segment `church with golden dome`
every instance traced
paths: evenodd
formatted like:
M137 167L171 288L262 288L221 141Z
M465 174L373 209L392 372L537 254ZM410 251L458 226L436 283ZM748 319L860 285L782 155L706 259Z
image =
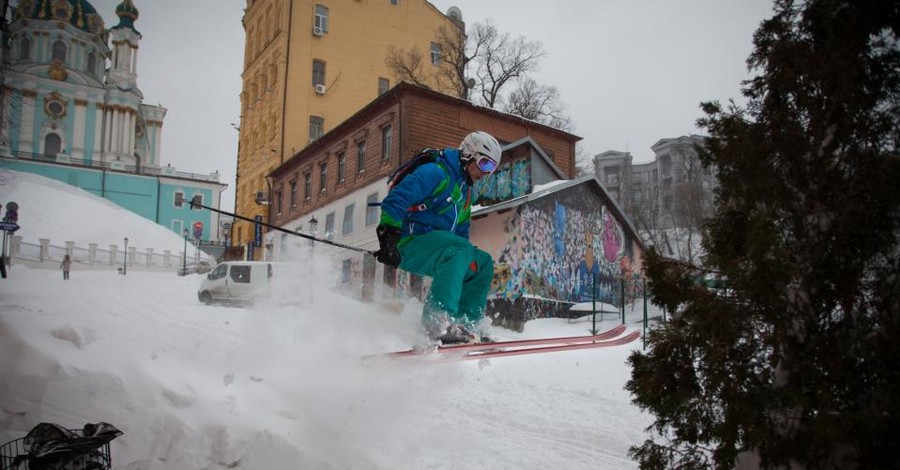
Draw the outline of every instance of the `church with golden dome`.
M219 194L224 187L218 180L218 173L204 175L176 171L172 165L161 163L161 140L166 108L144 103L138 80L137 68L142 35L136 28L140 13L132 0L124 0L115 8L118 23L108 28L102 17L87 0L20 0L16 6L4 10L0 54L0 168L36 173L80 187L169 228L179 234L199 221L205 226L203 240L217 239L217 218L207 211L191 211L175 200L179 193L186 201L199 194L206 205L218 207Z

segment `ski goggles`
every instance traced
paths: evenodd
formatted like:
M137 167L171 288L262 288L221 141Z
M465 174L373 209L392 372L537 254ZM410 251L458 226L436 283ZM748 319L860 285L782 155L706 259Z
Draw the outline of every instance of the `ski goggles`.
M476 164L479 170L485 173L493 173L497 168L497 163L490 158L480 153L479 156L476 160Z

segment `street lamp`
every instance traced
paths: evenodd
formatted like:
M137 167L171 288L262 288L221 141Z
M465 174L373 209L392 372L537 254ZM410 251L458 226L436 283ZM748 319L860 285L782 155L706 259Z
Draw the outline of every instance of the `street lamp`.
M309 222L309 231L311 236L315 237L317 233L317 227L318 221L313 215ZM312 250L314 246L314 241L311 237L310 241L310 250Z
M125 244L124 253L124 262L122 274L127 276L127 266L128 244L128 239L126 236L124 239L124 246Z
M189 232L188 228L184 228L183 231L184 242L183 257L183 264L182 275L186 275L187 274L186 269L186 249L187 239Z
M225 222L223 225L225 242L225 246L228 247L230 246L231 232L230 234L232 224L229 222Z

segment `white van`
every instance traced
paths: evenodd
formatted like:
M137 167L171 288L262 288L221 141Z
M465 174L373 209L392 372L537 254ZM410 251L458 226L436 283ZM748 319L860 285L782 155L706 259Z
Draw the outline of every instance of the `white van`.
M227 261L219 264L211 271L207 275L198 289L198 297L201 302L208 305L215 302L230 303L250 303L258 295L268 287L273 275L272 263L268 262L236 261Z

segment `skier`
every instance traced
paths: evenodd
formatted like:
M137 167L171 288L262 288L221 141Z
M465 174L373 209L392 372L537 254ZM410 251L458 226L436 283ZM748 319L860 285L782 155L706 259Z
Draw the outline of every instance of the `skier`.
M469 241L473 183L496 170L501 158L501 149L497 140L487 132L477 131L466 136L458 149L448 148L440 151L434 161L416 167L392 188L382 202L380 223L376 231L381 248L373 255L383 264L400 268L408 272L432 277L432 284L423 309L422 322L428 337L443 344L490 340L488 333L489 321L484 319L486 300L493 276L493 260L489 254L473 246Z

